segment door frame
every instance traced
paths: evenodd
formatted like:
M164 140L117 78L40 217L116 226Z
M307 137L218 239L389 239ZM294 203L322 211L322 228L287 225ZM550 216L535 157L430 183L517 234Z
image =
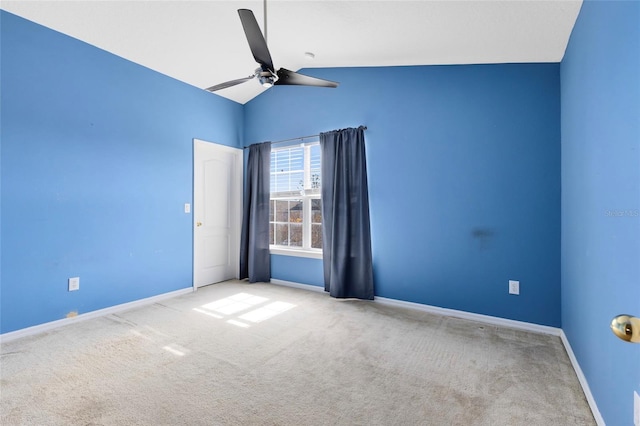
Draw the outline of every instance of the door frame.
M231 213L231 237L234 244L230 245L234 248L230 254L231 260L234 265L234 278L239 279L240 242L243 210L243 181L244 153L242 149L228 146L217 143L194 138L192 146L193 151L192 154L193 161L192 166L192 200L193 204L192 213L192 281L193 291L197 291L198 288L195 281L196 243L195 231L196 225L196 209L195 178L195 170L198 159L196 156L196 144L207 144L222 152L232 154L235 168L235 172L232 177L233 187L230 192L233 195L229 201L232 206Z

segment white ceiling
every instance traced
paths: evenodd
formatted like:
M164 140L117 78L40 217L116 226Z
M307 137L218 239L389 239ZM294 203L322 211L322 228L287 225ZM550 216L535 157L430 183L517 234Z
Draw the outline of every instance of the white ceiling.
M560 62L583 0L418 1L310 0L267 0L267 40L275 66L297 71L301 68L411 65ZM1 7L5 10L74 37L142 65L200 88L251 75L257 66L251 54L236 10L240 8L252 9L258 22L263 26L263 1L233 0L170 1L148 0L124 1L2 0ZM255 80L215 93L244 104L264 90ZM315 60L305 58L306 51L315 53Z

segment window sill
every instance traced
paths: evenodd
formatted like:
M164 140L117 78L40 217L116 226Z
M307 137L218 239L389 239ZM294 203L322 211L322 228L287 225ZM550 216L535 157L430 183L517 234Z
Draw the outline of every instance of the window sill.
M289 256L311 258L318 259L322 259L322 252L320 251L301 250L293 249L289 249L270 247L270 254L275 255L284 255Z

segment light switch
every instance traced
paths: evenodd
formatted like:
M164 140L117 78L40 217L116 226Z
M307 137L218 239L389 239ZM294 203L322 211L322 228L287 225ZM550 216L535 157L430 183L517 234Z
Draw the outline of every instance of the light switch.
M185 213L189 213L191 212L191 208L189 203L185 203L184 206L184 211Z

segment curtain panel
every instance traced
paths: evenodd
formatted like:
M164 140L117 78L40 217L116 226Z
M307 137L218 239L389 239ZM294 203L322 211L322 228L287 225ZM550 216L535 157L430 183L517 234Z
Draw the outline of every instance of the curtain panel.
M332 297L343 298L355 298L373 300L374 294L368 191L366 165L364 127L359 127L320 133L320 142L322 153L322 187L321 191L323 222L323 260L325 289Z
M248 278L250 283L259 282L270 282L269 223L270 183L270 165L271 141L257 144L252 144L249 149L246 177L245 197L241 238L240 267L240 279Z

